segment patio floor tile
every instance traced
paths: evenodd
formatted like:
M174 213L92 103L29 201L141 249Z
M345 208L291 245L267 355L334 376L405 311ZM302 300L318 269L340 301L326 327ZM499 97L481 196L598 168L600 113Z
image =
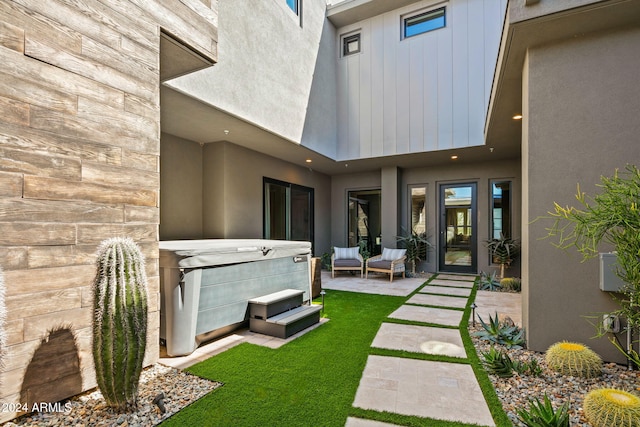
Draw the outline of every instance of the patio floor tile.
M471 423L487 426L495 425L470 365L370 355L357 391L353 406L362 408L414 416ZM396 382L397 390L381 389L375 386L384 381ZM460 403L460 397L464 395L464 404Z
M417 293L405 302L411 304L416 304L437 306L444 307L465 308L467 303L467 298L463 298L454 296L448 296L425 294Z
M384 277L381 275L372 275L367 279L358 277L359 275L352 275L348 273L338 273L335 278L331 278L331 273L323 271L321 276L322 288L326 290L337 290L364 293L397 296L407 296L425 283L429 278L404 278L396 277L391 283L388 276Z
M458 310L452 310L441 308L423 307L408 305L403 305L388 316L397 319L430 323L448 326L458 326L463 316L463 312Z
M460 334L459 330L434 327L421 326L390 323L383 323L372 343L372 347L396 350L402 350L417 353L444 355L454 357L466 358L466 354Z

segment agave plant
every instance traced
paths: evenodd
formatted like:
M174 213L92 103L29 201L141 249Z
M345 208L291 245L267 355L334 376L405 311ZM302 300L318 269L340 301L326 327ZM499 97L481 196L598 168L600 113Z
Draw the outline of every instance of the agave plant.
M550 400L545 392L542 403L538 398L529 400L529 410L519 409L516 411L519 420L528 427L570 427L570 422L568 410L569 406L567 401L557 409L554 409Z
M493 345L488 352L481 352L483 360L482 363L487 372L490 374L496 375L502 378L507 378L513 376L514 367L514 363L510 357L503 350L497 350Z
M501 282L496 276L495 272L488 274L482 271L478 280L478 283L480 290L496 291L502 287Z
M490 341L494 343L506 346L508 348L521 349L525 344L524 331L516 325L502 322L499 319L498 313L496 312L494 317L489 316L489 323L484 322L482 318L478 316L480 322L483 330L473 333L481 339Z

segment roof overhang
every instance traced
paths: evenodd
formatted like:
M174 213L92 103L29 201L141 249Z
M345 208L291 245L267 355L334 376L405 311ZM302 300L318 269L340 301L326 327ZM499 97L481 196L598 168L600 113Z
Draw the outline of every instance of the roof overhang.
M345 0L340 2L336 2L327 6L327 17L334 25L337 28L343 27L399 8L418 2L420 0Z
M560 2L556 0L542 0L535 2L528 0L510 0L507 9L505 21L485 126L485 138L487 145L498 145L519 143L521 139L521 122L513 120L513 116L522 112L522 77L524 60L527 50L534 47L599 31L637 25L640 21L640 0L569 0Z

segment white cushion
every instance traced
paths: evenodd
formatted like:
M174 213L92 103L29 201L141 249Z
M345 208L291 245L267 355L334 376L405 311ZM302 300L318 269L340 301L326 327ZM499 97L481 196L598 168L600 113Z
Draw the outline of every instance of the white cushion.
M358 259L359 247L355 247L345 248L334 247L335 259Z
M406 249L397 249L383 248L383 250L381 260L386 261L393 261L402 258L404 255L405 257Z

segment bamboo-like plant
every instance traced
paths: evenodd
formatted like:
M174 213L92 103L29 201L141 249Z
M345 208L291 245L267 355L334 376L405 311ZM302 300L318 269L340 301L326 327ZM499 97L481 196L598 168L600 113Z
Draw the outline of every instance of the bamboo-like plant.
M412 275L416 275L416 266L418 262L426 259L427 252L432 246L428 240L425 233L418 233L414 231L407 233L403 227L404 236L396 236L396 240L406 249L406 258L411 264L411 269Z
M102 241L97 254L97 273L94 283L93 354L97 383L107 403L118 410L123 410L136 406L138 387L146 346L148 298L144 258L138 246L129 238L113 238Z
M500 278L504 278L505 270L516 258L519 254L520 250L520 241L517 239L513 239L506 236L500 231L500 237L487 240L485 243L490 252L492 258L500 263Z
M640 325L640 238L640 171L636 166L627 165L624 172L620 173L616 170L613 177L601 177L600 187L603 191L594 197L587 197L578 184L576 198L580 207L564 207L555 202L553 211L549 213L554 222L548 230L548 237L556 240L554 244L561 249L575 247L583 257L583 261L597 256L599 252L598 247L603 242L613 245L616 251L618 267L615 273L627 284L622 291L624 298L617 299L621 308L614 313L627 318L629 327L632 329Z

